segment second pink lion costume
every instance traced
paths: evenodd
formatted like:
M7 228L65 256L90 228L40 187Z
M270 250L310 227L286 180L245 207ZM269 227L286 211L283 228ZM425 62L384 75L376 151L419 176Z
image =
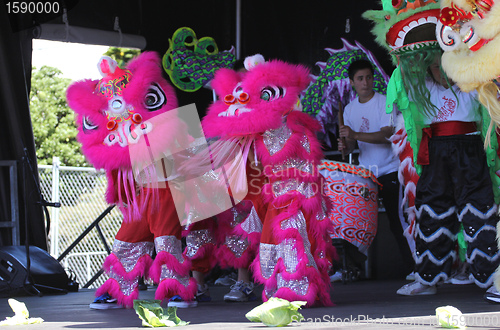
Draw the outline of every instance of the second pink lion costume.
M185 301L193 300L197 284L189 276L191 264L182 253L181 236L181 227L167 182L171 180L164 156L173 145L178 145L179 139L188 139L186 126L177 116L177 101L174 89L162 77L160 59L156 53L146 52L128 64L126 69L120 69L110 57L102 57L98 66L103 78L99 80L86 80L73 83L67 90L68 105L77 113L78 138L85 156L98 169L105 169L108 177L107 202L118 205L124 216L122 225L115 238L111 254L106 259L103 266L110 278L95 292L97 296L108 294L121 306L132 307L134 299L138 299L138 280L142 277L151 277L158 285L155 298L162 300L178 295ZM156 249L156 256L153 262L152 256ZM102 300L103 304L113 299ZM139 164L139 168L132 166Z
M317 121L300 110L299 95L309 82L308 70L302 66L289 64L278 60L265 62L261 55L256 55L245 60L245 66L248 72L242 73L227 69L218 70L211 84L219 98L211 107L202 122L205 135L210 138L217 137L223 140L241 144L241 150L252 150L248 153L259 163L267 182L259 192L267 206L264 218L258 256L252 266L254 278L264 284L263 301L275 296L292 301L307 301L308 306L315 304L331 305L328 272L331 265L332 246L328 234L331 224L327 217L328 203L323 192L323 183L317 167L322 157L321 147L315 135L320 127ZM253 185L250 177L249 192Z

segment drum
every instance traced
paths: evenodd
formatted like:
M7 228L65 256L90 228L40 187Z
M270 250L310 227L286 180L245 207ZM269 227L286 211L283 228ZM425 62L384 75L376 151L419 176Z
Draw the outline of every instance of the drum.
M345 163L327 160L323 160L319 168L320 173L326 178L326 192L332 203L332 210L330 216L335 231L330 235L332 239L337 238L344 239L357 247L360 252L366 255L369 248L377 232L378 216L378 185L380 185L372 172L363 167Z

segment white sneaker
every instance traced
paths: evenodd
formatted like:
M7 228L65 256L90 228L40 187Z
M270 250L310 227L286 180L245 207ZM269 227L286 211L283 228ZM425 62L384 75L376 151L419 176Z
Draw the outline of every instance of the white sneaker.
M224 301L240 302L249 301L253 301L257 299L256 295L253 292L254 287L253 283L247 283L242 281L238 281L233 285L231 287L231 291L224 296Z
M416 277L415 279L415 272L412 272L406 276L406 280L409 281L415 281Z
M169 299L167 306L169 307L186 308L196 307L198 304L198 302L196 300L188 301L183 300L179 295L176 295Z
M402 295L410 296L421 295L431 295L436 294L437 291L436 286L431 286L422 284L416 281L412 282L403 286L399 289L397 290L397 294Z
M473 284L474 282L470 277L468 273L457 273L449 279L449 283L456 285L460 285Z
M233 272L224 276L219 277L214 283L215 285L226 286L230 286L234 284L235 284L237 276L236 273Z
M486 292L483 296L486 301L492 303L500 303L500 294L494 285L492 285Z
M342 272L340 271L335 272L333 275L330 276L330 281L333 282L341 281L342 279Z
M117 304L117 299L112 297L107 293L104 294L98 297L89 305L90 309L94 309L103 310L112 309L125 308L121 305Z

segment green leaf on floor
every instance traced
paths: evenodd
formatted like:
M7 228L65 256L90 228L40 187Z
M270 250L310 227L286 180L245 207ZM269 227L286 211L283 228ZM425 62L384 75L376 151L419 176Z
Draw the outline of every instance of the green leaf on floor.
M35 324L44 322L43 318L29 318L29 312L27 308L23 302L20 302L14 299L10 298L8 302L15 314L13 317L6 317L6 319L0 322L0 326L17 325Z
M177 307L168 307L166 311L161 307L161 300L134 300L133 306L140 319L142 320L142 325L145 327L164 327L183 326L189 324L189 322L182 321L176 314Z
M253 322L263 322L266 326L277 327L286 326L293 321L299 321L303 319L303 317L298 311L301 306L305 305L306 301L296 301L290 302L284 299L272 297L266 302L254 308L246 314L247 319Z

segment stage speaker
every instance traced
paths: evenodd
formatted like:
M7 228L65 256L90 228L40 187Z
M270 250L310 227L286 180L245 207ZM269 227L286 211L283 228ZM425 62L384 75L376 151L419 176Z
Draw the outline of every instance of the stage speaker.
M60 263L45 251L35 246L29 246L31 283L41 292L46 293L67 293L68 277ZM4 246L0 248L0 295L7 293L12 295L23 293L27 274L27 268L26 246Z

